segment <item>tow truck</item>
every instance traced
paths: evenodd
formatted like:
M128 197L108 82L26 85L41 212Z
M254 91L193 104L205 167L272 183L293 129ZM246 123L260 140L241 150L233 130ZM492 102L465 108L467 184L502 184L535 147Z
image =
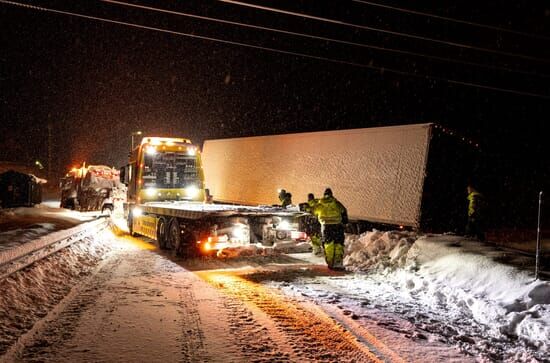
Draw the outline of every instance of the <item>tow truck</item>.
M302 217L307 214L297 208L293 209L269 206L217 204L205 187L200 148L184 138L145 137L130 153L129 164L121 169L121 179L127 186L127 201L124 205L124 214L127 220L130 233L146 236L156 241L161 249L169 249L180 255L213 254L227 247L247 245L253 243L272 245L277 242L304 241L308 238L305 232L300 231Z

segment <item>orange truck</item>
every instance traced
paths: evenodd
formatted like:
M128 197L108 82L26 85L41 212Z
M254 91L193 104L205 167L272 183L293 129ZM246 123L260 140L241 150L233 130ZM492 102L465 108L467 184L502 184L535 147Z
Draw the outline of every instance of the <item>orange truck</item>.
M111 213L118 202L122 202L125 198L125 187L120 181L120 172L113 168L102 165L84 165L77 167L71 169L60 182L61 196L60 208L66 208L84 211L98 211Z

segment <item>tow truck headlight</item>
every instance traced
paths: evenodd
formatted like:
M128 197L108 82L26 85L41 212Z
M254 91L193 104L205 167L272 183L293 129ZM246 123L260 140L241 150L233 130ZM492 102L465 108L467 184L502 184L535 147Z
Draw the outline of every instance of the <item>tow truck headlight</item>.
M150 197L152 197L156 195L157 191L157 189L155 188L149 188L145 190L146 195Z
M152 146L148 146L146 149L146 153L149 155L155 155L156 153L156 147Z
M246 237L245 229L244 226L240 225L237 225L233 227L232 234L235 239L240 240L244 240Z
M192 185L185 188L186 195L189 197L193 198L197 197L199 193L199 189L194 185Z
M132 214L134 217L138 217L142 215L143 215L143 211L139 208L135 208L132 210Z
M289 222L286 220L282 220L277 227L282 230L290 230L291 227Z

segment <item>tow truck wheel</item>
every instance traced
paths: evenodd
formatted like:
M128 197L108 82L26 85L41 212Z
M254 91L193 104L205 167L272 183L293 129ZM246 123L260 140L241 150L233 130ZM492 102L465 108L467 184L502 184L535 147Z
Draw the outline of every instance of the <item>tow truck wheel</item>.
M136 235L133 230L133 218L131 214L128 217L127 221L128 223L128 229L130 236L136 236Z
M113 212L113 208L112 205L106 205L102 207L101 214L103 215L111 216Z
M167 240L169 245L173 250L174 255L178 256L191 257L194 255L193 246L194 248L194 237L192 232L190 232L189 228L181 228L178 220L174 218L170 223Z
M158 222L157 231L157 241L160 249L169 249L167 238L167 224L165 219L164 218L160 218Z
M174 218L170 221L165 245L167 249L172 249L174 252L174 254L178 254L178 250L181 244L181 229L178 220Z

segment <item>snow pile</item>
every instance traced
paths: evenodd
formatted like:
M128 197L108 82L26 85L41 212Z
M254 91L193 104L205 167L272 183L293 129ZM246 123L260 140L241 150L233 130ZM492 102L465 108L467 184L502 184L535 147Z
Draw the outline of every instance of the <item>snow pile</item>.
M34 182L38 184L46 184L47 182L47 180L42 178L40 178L36 176L33 174L29 174L29 175Z
M475 251L471 242L461 242L459 237L436 238L420 238L411 249L409 256L411 265L418 269L416 275L409 283L409 288L435 303L439 303L471 316L478 322L490 327L489 333L497 339L503 335L513 338L523 339L543 352L548 352L550 348L550 282L535 281L532 274L515 267L496 262L482 251Z
M112 236L107 229L93 236L83 239L80 243L76 243L65 249L45 259L39 261L24 270L15 273L0 282L0 322L0 357L15 342L18 337L28 330L61 300L76 283L91 272L98 262L111 248Z
M0 251L11 249L38 239L51 233L57 231L69 229L84 222L90 221L96 218L97 214L81 213L64 209L51 207L51 203L37 205L32 208L13 208L0 210Z
M424 236L414 242L414 235L406 232L384 232L374 231L358 236L348 236L346 243L346 255L344 263L349 271L369 271L364 280L352 282L349 287L358 293L363 293L381 306L404 314L420 328L441 334L467 352L476 351L489 357L508 360L523 360L527 357L546 358L550 350L550 282L535 281L531 272L523 271L519 268L499 262L503 255L492 247L453 236Z
M388 268L403 267L406 261L407 253L417 237L414 232L397 231L385 232L374 230L358 236L356 235L346 235L344 266L351 271L381 270Z

